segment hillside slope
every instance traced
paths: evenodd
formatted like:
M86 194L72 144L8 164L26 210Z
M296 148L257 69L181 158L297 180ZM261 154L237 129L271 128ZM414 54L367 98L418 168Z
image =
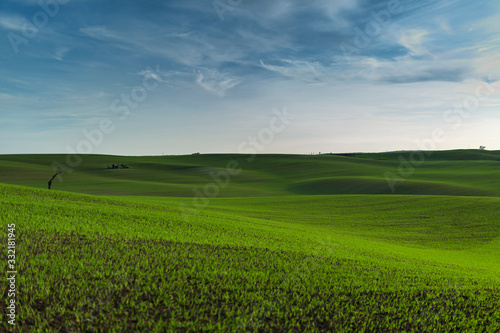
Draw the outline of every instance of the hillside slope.
M500 156L497 152L475 151L465 153L461 151L433 152L421 165L410 165L411 169L401 161L411 161L409 153L355 154L351 156L321 155L258 155L251 161L247 155L229 154L138 157L100 155L83 155L78 167L67 168L67 155L0 155L0 182L46 189L47 182L53 174L52 163L56 161L71 171L63 175L64 181L52 183L55 189L89 194L193 197L195 188L203 193L206 184L218 184L217 197L260 196L277 196L301 194L394 194L500 196ZM125 163L132 168L116 170L106 168L115 163ZM70 161L76 160L74 156L69 156Z
M36 189L0 184L0 215L4 223L15 224L19 297L18 324L23 330L76 331L110 330L127 331L203 330L220 331L312 331L433 331L475 331L481 328L491 333L500 330L499 255L500 251L499 198L428 196L300 196L212 199L211 205L203 209L185 209L191 202L189 198L130 197L110 198ZM2 301L0 314L6 313L6 305Z

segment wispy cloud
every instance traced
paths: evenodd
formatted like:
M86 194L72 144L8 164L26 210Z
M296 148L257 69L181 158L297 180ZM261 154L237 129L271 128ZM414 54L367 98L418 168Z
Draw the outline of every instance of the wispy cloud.
M148 68L150 69L145 69L138 72L138 74L142 76L147 79L152 79L156 81L157 82L164 82L164 78L160 77L159 71L159 67L157 71L153 71L155 70Z
M19 32L23 30L28 22L25 18L19 15L15 14L0 13L0 26L7 30L9 30Z
M215 70L203 69L198 69L196 72L196 84L198 85L207 91L220 97L222 97L227 93L225 92L229 90L240 84L240 81L223 73L219 72Z
M9 94L1 93L0 94L0 100L5 101L7 101L15 99L15 97Z
M120 33L114 32L103 26L88 26L86 27L82 27L79 31L85 35L89 37L104 41L109 40L121 40L125 39L119 34Z
M65 56L71 49L72 48L66 47L60 47L56 49L54 53L54 57L56 60L63 61Z
M399 39L399 43L407 49L408 49L411 56L417 56L430 55L429 50L423 45L426 39L429 34L429 32L423 29L413 29L411 30L403 31Z
M414 67L412 66L388 66L384 68L385 73L381 71L378 81L398 84L399 83L408 83L432 81L453 82L461 82L468 78L474 77L473 72L468 68L462 65L452 66L454 65L436 64L427 64L429 65L420 64Z
M316 62L303 61L299 60L282 60L280 66L269 65L261 61L262 67L266 69L277 73L287 78L312 84L326 83L336 81L344 81L350 79L363 80L369 82L394 83L409 83L431 81L460 82L468 78L474 78L477 76L471 67L464 62L456 61L451 62L411 60L403 61L394 61L380 60L370 57L358 57L349 64L338 65L332 62L329 66L324 66Z
M263 60L260 60L261 66L266 69L277 73L285 77L296 80L302 81L308 83L319 83L324 82L327 80L331 80L331 76L329 74L327 69L317 62L312 62L300 60L294 60L284 59L280 61L281 65L282 66L265 64Z
M343 14L347 11L351 11L355 10L359 8L359 0L339 0L335 1L325 0L315 0L311 2L318 7L320 12L327 16L333 23L334 21L337 28L341 27L344 28L351 28L352 24Z

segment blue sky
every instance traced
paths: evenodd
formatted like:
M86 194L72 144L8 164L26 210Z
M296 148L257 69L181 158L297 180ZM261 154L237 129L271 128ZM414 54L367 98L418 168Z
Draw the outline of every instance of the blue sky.
M475 148L499 149L500 65L500 6L498 1L430 0L373 1L369 0L274 0L185 0L181 1L125 0L1 0L0 12L0 153L50 153L83 152L138 155L245 152L252 137L263 138L277 112L290 114L285 127L258 143L257 151L291 153L411 150L428 147L440 149Z

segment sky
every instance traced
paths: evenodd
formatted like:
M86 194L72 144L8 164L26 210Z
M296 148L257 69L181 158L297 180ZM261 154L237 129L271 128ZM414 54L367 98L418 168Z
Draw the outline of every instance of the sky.
M500 106L500 4L493 0L383 0L188 0L2 0L0 4L0 154L31 153L87 153L133 155L147 155L205 153L332 153L435 149L477 149L482 144L489 150L499 150Z

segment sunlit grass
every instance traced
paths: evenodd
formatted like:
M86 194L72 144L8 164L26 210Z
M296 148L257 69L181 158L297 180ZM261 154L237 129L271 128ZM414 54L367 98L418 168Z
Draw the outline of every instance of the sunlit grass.
M498 208L500 199L480 197L344 195L340 196L298 196L212 199L208 207L200 210L184 210L192 202L190 198L120 197L110 198L0 185L0 215L3 221L16 224L18 243L19 331L203 331L405 331L478 331L497 332L500 328L499 256L500 222ZM6 306L2 302L2 316Z

